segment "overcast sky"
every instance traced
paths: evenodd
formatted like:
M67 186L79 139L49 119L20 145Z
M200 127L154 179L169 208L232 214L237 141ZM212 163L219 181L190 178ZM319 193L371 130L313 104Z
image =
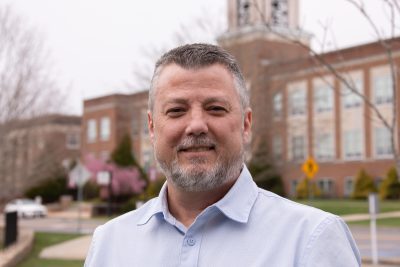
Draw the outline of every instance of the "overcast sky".
M82 114L82 100L116 92L133 92L126 84L133 83L132 74L133 69L148 61L142 52L147 48L170 45L173 33L177 31L181 25L193 25L193 18L204 17L208 20L217 20L216 25L223 25L226 21L226 0L149 0L143 1L128 0L0 0L0 5L8 4L33 27L40 33L52 57L54 74L62 88L68 88L68 97L63 111L75 114ZM376 39L374 33L352 6L344 0L300 0L300 25L309 32L314 34L313 46L318 47L318 40L323 38L323 29L321 25L329 25L334 35L334 41L330 41L330 49L350 46L372 41ZM368 4L367 8L382 31L389 33L387 22L388 10L383 10L379 0L367 0ZM210 33L198 37L197 41L211 42Z

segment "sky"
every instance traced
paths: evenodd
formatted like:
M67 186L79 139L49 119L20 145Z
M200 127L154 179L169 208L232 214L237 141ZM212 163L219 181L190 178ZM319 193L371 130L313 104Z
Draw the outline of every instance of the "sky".
M139 68L150 68L155 59L150 58L146 52L156 50L161 47L171 47L173 43L173 35L184 25L191 33L195 32L196 18L211 21L214 28L226 29L226 0L149 0L143 1L129 0L0 0L0 6L9 5L17 15L23 18L25 23L34 29L43 40L51 59L51 72L66 97L62 111L72 114L82 114L83 100L113 93L129 93L146 89L136 86L132 73ZM376 35L354 8L344 0L300 0L300 26L314 35L312 45L321 52L321 41L327 36L324 51L370 42L376 39ZM379 30L388 35L388 10L384 10L379 0L367 0L367 9L378 26ZM212 34L202 32L196 35L195 41L213 42ZM324 29L327 25L330 30L326 35Z

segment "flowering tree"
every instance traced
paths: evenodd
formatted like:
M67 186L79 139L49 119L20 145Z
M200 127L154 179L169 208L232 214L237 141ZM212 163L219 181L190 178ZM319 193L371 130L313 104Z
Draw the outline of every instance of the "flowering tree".
M85 161L85 165L87 168L93 175L92 179L95 181L97 174L101 171L107 171L111 173L112 179L111 186L113 195L139 194L143 191L146 184L144 180L140 178L139 170L135 167L119 167L113 163L107 163L97 159L91 156L86 156Z

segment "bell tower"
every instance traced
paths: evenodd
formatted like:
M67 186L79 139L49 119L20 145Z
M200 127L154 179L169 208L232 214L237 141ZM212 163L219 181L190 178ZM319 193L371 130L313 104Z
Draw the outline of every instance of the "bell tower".
M286 37L294 37L308 46L311 35L300 30L299 25L299 0L228 0L228 30L218 38L219 44L237 56L235 53L238 47L243 45L248 48L243 50L248 50L249 45L254 46L254 43L258 43L258 49L269 50L271 52L259 53L259 59L270 62L286 60L301 56L302 53L297 45L292 44ZM278 49L277 44L282 45L281 49Z
M272 80L273 76L270 72L286 62L308 57L308 51L302 47L290 41L292 37L308 46L311 35L300 30L299 25L299 0L228 0L228 30L218 38L218 43L229 52L235 56L239 63L247 83L247 88L250 92L250 98L253 111L253 128L252 152L257 151L263 140L271 140L271 136L269 136L272 117L271 118Z

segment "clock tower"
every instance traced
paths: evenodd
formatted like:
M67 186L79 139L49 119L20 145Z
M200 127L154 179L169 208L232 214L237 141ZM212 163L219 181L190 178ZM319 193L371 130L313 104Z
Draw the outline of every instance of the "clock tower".
M290 38L294 38L299 41L308 46L311 35L300 30L299 25L299 0L228 0L228 30L218 38L218 43L229 52L235 56L239 63L247 83L247 89L250 90L250 98L253 111L253 128L252 153L259 148L262 141L271 140L271 136L268 136L269 129L271 124L271 104L272 94L271 79L274 77L270 74L278 66L286 62L309 57L307 50L290 41Z

